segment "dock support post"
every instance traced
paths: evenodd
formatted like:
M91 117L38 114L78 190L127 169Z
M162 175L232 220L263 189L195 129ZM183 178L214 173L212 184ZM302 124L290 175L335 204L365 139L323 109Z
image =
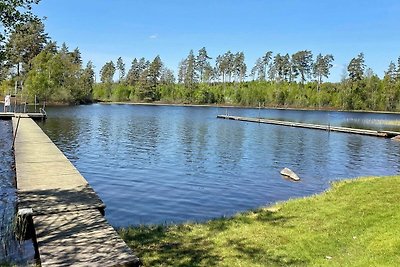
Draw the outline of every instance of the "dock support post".
M14 146L15 142L18 129L20 121L21 116L19 114L16 127L15 132L13 138L12 148L14 148Z

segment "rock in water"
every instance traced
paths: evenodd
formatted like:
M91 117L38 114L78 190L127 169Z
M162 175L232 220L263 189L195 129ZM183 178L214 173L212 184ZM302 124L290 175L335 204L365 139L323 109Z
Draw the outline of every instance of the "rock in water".
M398 135L392 138L391 139L396 141L400 141L400 135Z
M295 181L299 181L300 179L297 175L297 174L293 172L293 171L288 168L285 168L280 171L280 174L291 179Z

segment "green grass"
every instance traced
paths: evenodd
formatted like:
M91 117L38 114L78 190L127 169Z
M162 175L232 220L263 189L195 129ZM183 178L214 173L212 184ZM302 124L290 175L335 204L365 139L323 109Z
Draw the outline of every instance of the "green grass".
M237 215L231 218L216 219L203 224L188 224L169 226L145 226L118 230L120 235L141 259L145 266L316 266L397 266L400 262L400 175L391 177L364 178L334 183L329 191L318 195L279 203L273 206Z

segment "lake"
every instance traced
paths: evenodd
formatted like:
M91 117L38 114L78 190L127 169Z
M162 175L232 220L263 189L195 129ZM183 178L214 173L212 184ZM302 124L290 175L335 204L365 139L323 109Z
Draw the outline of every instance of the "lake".
M328 188L331 181L347 178L372 175L392 175L400 172L400 143L389 139L305 129L216 119L216 115L221 114L278 119L325 124L391 130L399 130L400 115L340 112L229 108L129 105L96 105L64 107L47 107L48 121L39 124L49 136L74 164L107 205L106 216L110 223L116 227L132 225L202 221L217 217L226 216L279 201L318 193ZM279 173L283 167L289 167L303 179L297 183L282 178Z

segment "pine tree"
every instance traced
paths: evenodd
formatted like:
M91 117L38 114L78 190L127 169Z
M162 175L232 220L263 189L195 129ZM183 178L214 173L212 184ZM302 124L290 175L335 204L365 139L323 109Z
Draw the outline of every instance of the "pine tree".
M16 75L19 76L29 71L31 67L31 63L32 59L36 56L43 50L47 43L49 36L45 33L44 24L39 20L35 20L22 24L18 25L11 33L8 41L5 46L5 56L10 64L16 68Z
M187 88L193 88L193 85L198 82L198 77L196 71L195 72L196 61L193 52L193 50L190 50L188 57L186 59L186 70L184 74L184 83Z
M187 70L187 63L185 58L184 60L183 60L179 63L178 70L178 83L184 83L185 79L185 75Z
M175 82L175 77L173 71L169 69L164 67L161 71L160 82L160 83L165 84L174 84Z
M257 80L261 81L265 81L268 73L269 73L269 69L268 69L271 65L272 55L272 51L269 51L265 53L265 55L257 59L254 66L253 67L250 74L253 78L253 81L257 75Z
M360 53L357 57L352 59L349 64L347 68L349 76L351 81L359 81L363 78L365 67L364 58L364 54L362 53Z
M199 72L200 82L204 82L204 71L207 65L209 64L208 61L212 57L209 57L205 47L202 47L198 52L196 59L195 69Z
M258 58L255 63L255 64L251 70L251 72L250 74L253 78L254 81L257 75L257 80L263 80L266 78L262 75L264 74L264 70L263 68L264 64L262 63L262 59L260 58Z
M118 70L119 76L118 75L119 79L118 81L119 83L123 81L125 76L125 63L124 63L122 58L120 56L117 60L116 66Z
M72 58L72 62L77 65L81 66L82 64L81 52L80 51L78 47L73 50L75 51L69 52L69 54Z
M312 55L311 51L307 50L303 50L296 53L292 55L292 64L293 70L298 72L300 74L301 82L303 85L307 78L311 76L312 64Z
M100 71L100 78L102 82L102 83L106 83L111 84L113 81L113 79L116 69L114 64L113 61L112 61L105 63L105 64Z
M395 82L397 78L397 74L396 65L392 62L390 62L388 69L385 73L384 79L385 79L390 82Z
M273 52L272 51L268 51L268 53L267 51L263 57L262 56L263 72L263 76L265 80L267 76L267 67L269 66L270 60L271 62Z
M397 71L397 76L396 78L399 82L400 80L400 55L398 58Z
M329 55L322 56L322 54L318 54L316 58L315 62L313 65L313 74L314 76L317 80L317 90L319 91L322 80L323 77L328 78L329 74L330 74L330 70L333 66L332 63L334 59L332 55L328 54Z
M236 79L237 80L241 82L243 81L246 75L247 67L245 63L245 57L243 52L239 52L235 54L233 62L233 73Z

